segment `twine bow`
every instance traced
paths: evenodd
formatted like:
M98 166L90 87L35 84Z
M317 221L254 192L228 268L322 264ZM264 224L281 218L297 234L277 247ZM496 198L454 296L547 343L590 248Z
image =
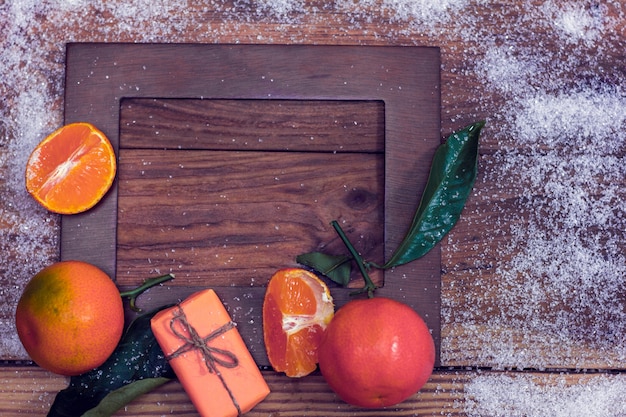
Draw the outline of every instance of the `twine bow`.
M171 354L167 356L168 361L190 351L197 350L201 353L206 367L210 373L214 373L218 377L229 396L239 415L241 415L241 409L233 393L228 386L223 376L217 366L229 369L237 367L239 363L237 356L233 353L227 350L210 346L209 342L236 327L235 323L230 321L212 332L207 337L201 337L192 325L188 321L183 309L179 306L175 312L170 322L170 328L173 334L185 342L184 344ZM179 330L182 326L183 331Z

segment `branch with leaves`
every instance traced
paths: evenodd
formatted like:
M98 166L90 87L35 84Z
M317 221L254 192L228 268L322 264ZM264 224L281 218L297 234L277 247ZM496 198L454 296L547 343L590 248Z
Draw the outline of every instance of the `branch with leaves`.
M371 268L388 269L414 261L424 256L442 240L457 222L473 187L477 175L479 135L486 122L480 121L452 134L436 151L432 163L427 183L411 224L400 244L384 264L380 265L363 260L336 221L330 222L333 227L347 248L350 255L331 255L319 252L311 252L300 255L296 258L297 262L314 270L345 287L350 279L352 262L356 264L365 281L365 286L359 292L367 292L371 298L376 288L369 277L368 272Z

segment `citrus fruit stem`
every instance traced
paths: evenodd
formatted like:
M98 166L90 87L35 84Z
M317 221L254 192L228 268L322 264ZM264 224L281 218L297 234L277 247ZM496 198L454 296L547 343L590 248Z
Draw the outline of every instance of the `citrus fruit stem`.
M365 286L352 294L357 294L367 292L369 298L373 298L374 292L377 288L369 276L367 271L369 263L367 264L352 244L337 221L333 220L331 224L352 256L358 266L359 270L365 281Z
M175 278L174 274L169 274L147 279L144 283L134 289L122 292L120 294L122 298L129 298L130 308L134 311L139 312L142 310L136 306L136 301L137 297L150 288Z

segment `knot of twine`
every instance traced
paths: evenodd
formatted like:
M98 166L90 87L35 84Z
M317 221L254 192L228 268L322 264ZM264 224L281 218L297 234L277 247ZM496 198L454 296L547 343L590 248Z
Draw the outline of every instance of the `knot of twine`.
M169 360L173 359L189 351L197 350L201 353L205 365L208 371L216 375L229 395L231 400L237 411L238 415L241 415L241 409L233 393L227 384L223 376L218 368L218 365L228 369L237 367L239 363L237 356L233 353L227 350L210 346L209 342L236 327L235 323L230 321L212 332L207 336L201 337L192 325L188 321L184 311L179 305L170 322L170 328L173 334L185 342L180 348L165 357ZM178 330L182 327L183 331Z

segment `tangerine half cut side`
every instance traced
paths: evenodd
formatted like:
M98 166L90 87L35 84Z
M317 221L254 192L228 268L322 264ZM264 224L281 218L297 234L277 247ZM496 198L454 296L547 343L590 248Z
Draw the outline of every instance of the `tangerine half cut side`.
M267 286L263 304L263 327L264 341L269 361L274 370L278 372L283 372L290 377L301 377L309 374L317 368L318 358L318 350L324 330L334 315L334 306L332 297L326 284L315 275L307 270L296 268L288 268L277 271L271 278Z
M61 214L74 214L86 211L96 205L111 187L116 173L116 159L113 147L105 134L89 123L79 122L65 125L47 136L32 152L26 165L26 188L36 201L50 211Z

